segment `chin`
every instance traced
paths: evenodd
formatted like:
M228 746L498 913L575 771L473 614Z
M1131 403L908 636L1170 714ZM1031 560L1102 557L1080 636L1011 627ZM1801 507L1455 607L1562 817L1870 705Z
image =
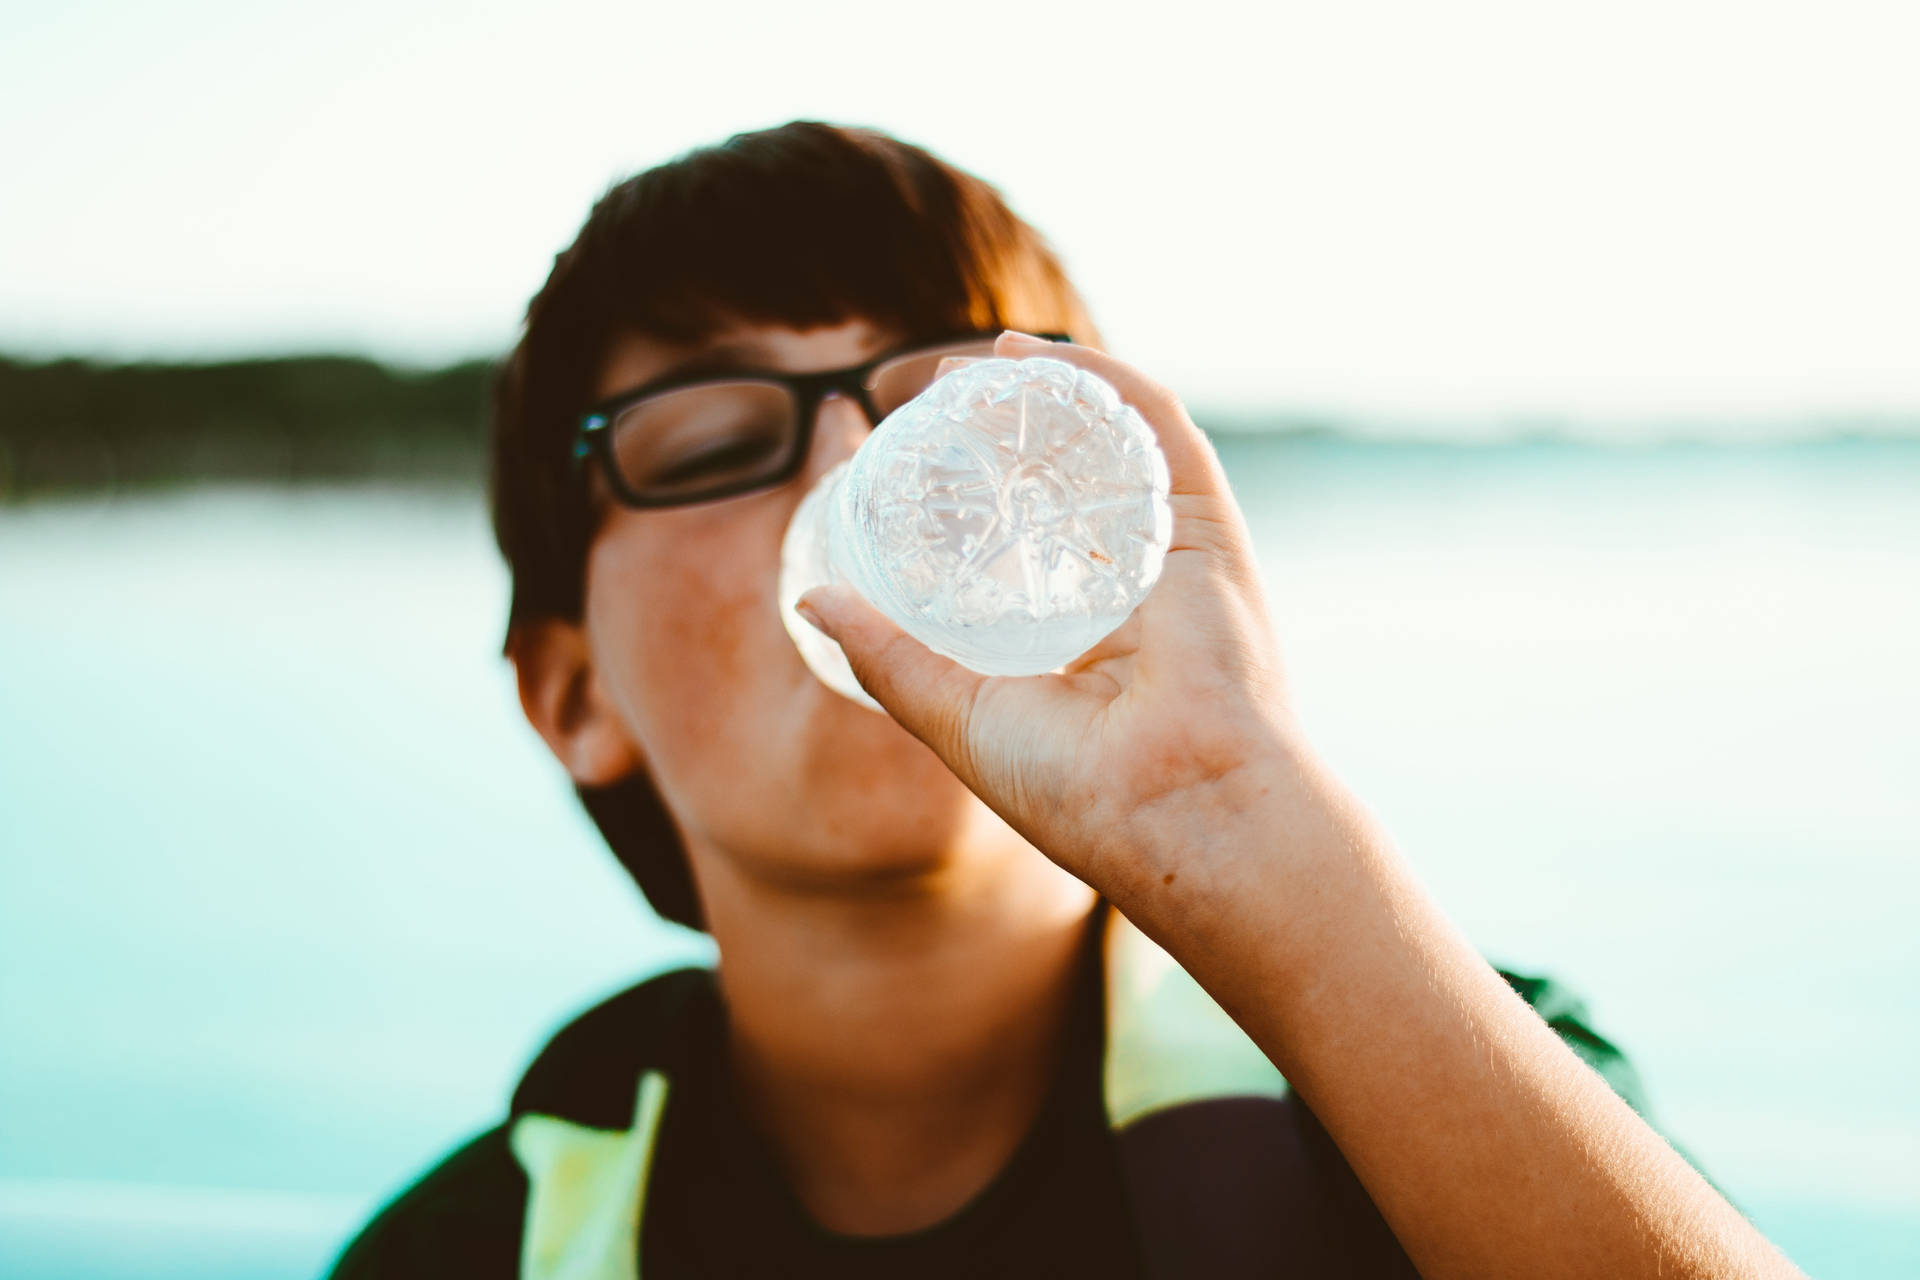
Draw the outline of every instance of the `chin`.
M832 866L837 872L894 875L938 869L965 848L969 832L978 832L986 808L930 749L890 719L823 689L822 694L840 707L813 721L796 793L802 800L805 829L815 835L805 861L816 867Z

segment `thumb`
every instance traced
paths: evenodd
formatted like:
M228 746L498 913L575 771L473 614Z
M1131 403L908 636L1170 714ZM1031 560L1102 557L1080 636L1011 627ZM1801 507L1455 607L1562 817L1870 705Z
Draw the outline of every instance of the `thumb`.
M808 589L795 603L796 612L840 646L861 686L900 724L935 751L963 779L968 776L962 768L973 706L984 676L934 652L892 622L849 585L835 584Z

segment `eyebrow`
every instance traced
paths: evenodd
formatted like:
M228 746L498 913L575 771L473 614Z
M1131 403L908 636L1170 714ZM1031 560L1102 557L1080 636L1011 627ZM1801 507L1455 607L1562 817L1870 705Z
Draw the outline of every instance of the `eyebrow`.
M674 362L645 381L650 384L665 380L715 373L722 373L765 369L769 358L767 350L762 344L752 341L741 341L707 347L681 360Z
M681 359L670 363L643 381L613 395L610 399L624 399L664 383L675 383L707 377L746 373L777 373L770 348L758 340L747 338L704 347ZM869 357L876 359L903 347L906 341L898 332L889 332L891 341Z

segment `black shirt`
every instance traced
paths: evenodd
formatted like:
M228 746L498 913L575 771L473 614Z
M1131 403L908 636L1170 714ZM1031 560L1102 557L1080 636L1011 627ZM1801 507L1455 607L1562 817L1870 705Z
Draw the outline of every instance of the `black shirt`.
M508 1121L450 1155L382 1211L350 1244L332 1273L339 1280L455 1274L469 1280L509 1280L519 1274L530 1185L509 1136L522 1118L553 1117L585 1131L617 1135L635 1124L636 1085L647 1072L669 1081L646 1182L634 1259L644 1280L724 1280L746 1276L973 1277L1324 1277L1403 1280L1417 1273L1338 1149L1299 1096L1213 1096L1167 1107L1114 1128L1103 1091L1107 970L1100 949L1106 904L1089 919L1054 1072L1037 1118L1000 1174L948 1219L903 1236L849 1237L823 1228L807 1213L738 1096L728 1064L726 1014L713 971L671 970L620 993L570 1023L543 1049L517 1088ZM1588 1026L1580 1002L1550 980L1503 975L1564 1040L1640 1110L1644 1105L1637 1078L1618 1050Z
M725 1006L715 997L696 1001L686 1024L689 1059L677 1097L669 1097L641 1232L643 1277L835 1276L849 1280L966 1277L1136 1276L1141 1273L1101 1090L1103 982L1098 947L1083 945L1061 1053L1039 1114L1006 1166L964 1206L939 1223L900 1236L846 1236L820 1226L799 1201L767 1140L749 1120L727 1067Z

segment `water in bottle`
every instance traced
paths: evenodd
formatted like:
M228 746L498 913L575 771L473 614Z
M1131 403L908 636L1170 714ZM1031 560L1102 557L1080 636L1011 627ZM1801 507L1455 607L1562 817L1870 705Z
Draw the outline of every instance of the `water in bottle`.
M856 682L838 646L792 612L793 601L816 584L844 581L926 646L986 675L1031 675L1056 670L1115 630L1143 600L1159 576L1171 532L1166 463L1151 428L1104 379L1065 362L1044 357L975 359L945 374L877 427L850 458L825 475L800 504L783 540L780 613L808 665L830 688L878 709Z

